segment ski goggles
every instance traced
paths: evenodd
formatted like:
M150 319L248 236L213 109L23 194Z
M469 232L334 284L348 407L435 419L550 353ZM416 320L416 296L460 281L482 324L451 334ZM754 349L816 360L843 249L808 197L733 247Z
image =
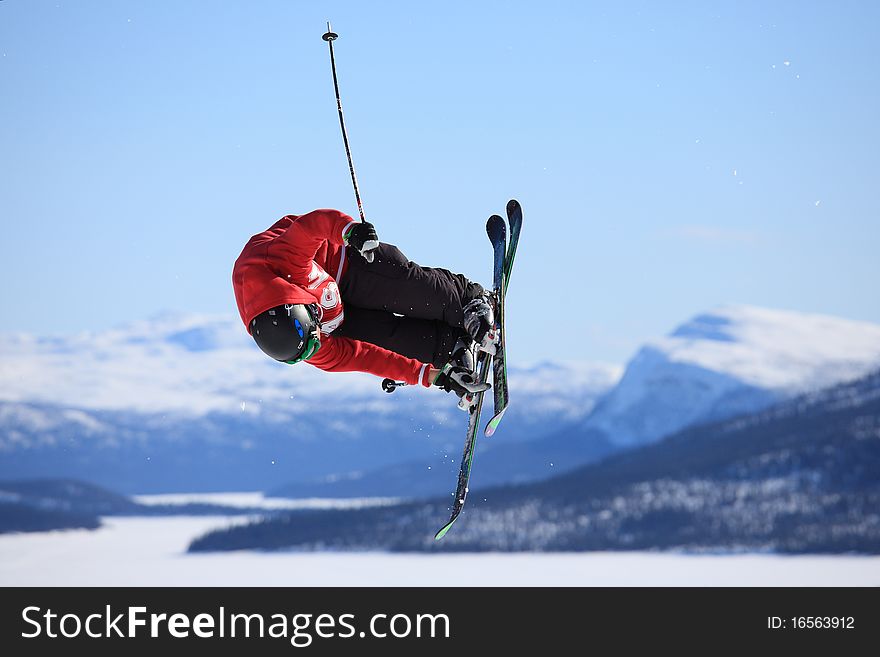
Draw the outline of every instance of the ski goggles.
M320 340L317 335L317 330L310 335L305 349L301 355L295 359L284 361L288 364L295 364L309 359L317 352L321 345Z
M307 308L316 328L306 337L305 330L298 319L294 319L294 325L301 339L307 339L306 345L302 353L295 359L284 361L287 364L295 364L309 359L319 350L321 345L320 338L320 326L317 321L315 309L311 303Z

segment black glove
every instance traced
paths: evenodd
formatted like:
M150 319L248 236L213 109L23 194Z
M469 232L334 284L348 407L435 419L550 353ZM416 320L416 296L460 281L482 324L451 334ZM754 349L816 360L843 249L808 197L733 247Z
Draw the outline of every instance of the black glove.
M475 380L473 372L464 367L447 364L440 372L434 381L434 385L438 386L448 392L454 392L457 396L462 397L487 390L491 387L489 383L480 383Z
M379 247L379 240L374 225L368 222L355 223L349 230L344 237L345 243L358 251L368 262L372 262L374 255L373 251Z

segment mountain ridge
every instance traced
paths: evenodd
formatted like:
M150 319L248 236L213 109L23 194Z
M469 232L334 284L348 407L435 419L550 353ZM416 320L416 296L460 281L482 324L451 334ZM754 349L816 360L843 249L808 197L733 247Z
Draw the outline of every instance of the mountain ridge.
M629 362L617 386L601 399L584 422L584 428L604 433L610 441L621 447L631 447L652 442L694 423L719 420L742 413L755 411L794 395L856 379L880 365L880 325L820 315L729 304L698 315L675 328L669 335L649 340Z

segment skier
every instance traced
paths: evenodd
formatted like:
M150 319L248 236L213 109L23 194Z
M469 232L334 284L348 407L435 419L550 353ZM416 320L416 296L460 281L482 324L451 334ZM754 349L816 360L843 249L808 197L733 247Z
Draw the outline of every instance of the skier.
M329 372L359 371L427 387L434 385L461 397L490 387L475 382L473 347L492 342L493 311L491 295L482 286L446 269L423 267L408 260L395 245L380 243L374 226L333 209L319 209L303 215L288 215L249 240L234 265L232 279L241 319L261 350L277 361L293 364L303 361Z

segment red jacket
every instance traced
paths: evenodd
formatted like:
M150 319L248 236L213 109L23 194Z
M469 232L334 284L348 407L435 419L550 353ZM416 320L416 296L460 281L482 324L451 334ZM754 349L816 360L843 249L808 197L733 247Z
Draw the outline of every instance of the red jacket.
M332 372L357 371L428 386L429 365L362 341L330 335L344 320L344 311L336 281L346 273L344 232L355 220L337 210L321 209L300 216L290 215L284 217L267 230L254 236L248 241L234 265L232 277L235 295L241 318L250 334L250 321L262 312L281 304L318 303L323 311L321 319L321 348L307 362L323 370Z

